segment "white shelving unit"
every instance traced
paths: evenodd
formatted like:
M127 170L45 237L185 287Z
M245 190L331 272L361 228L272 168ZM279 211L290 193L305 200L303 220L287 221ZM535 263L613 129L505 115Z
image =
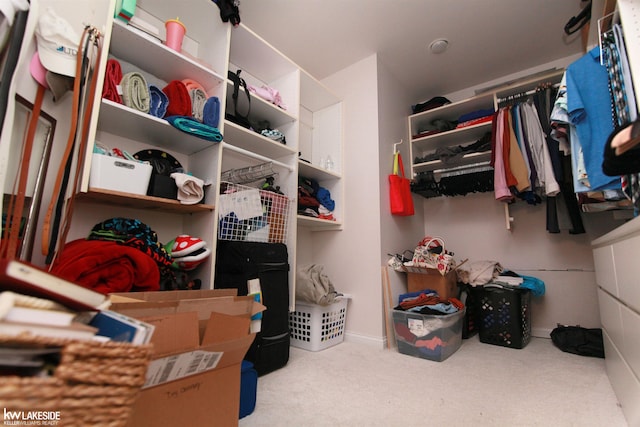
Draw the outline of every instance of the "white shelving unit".
M214 287L221 177L225 171L268 163L275 173L276 185L289 198L286 243L289 254L291 292L290 307L294 307L297 235L298 226L312 230L339 230L342 226L343 211L342 112L341 100L296 64L243 24L237 27L221 21L218 6L209 0L188 0L184 3L159 0L137 0L135 16L160 29L159 39L131 27L113 17L114 0L100 0L79 6L71 0L42 0L41 8L51 5L60 10L73 9L70 13L77 22L89 22L102 30L103 52L96 72L100 83L94 95L88 140L77 188L70 189L67 196L75 198L74 212L67 240L84 237L94 225L113 217L138 218L157 233L159 242L166 243L180 234L187 234L204 239L212 251L211 258L188 275L201 280L203 289ZM179 130L165 120L101 97L108 57L121 61L123 72L138 71L151 83L161 88L175 80L193 79L203 87L208 97L218 97L221 105L219 129L224 139L218 143L199 138ZM190 205L175 200L127 192L127 187L118 192L99 188L90 182L93 151L96 142L132 153L149 149L161 150L178 159L184 170L205 181L205 196L201 203ZM283 99L280 107L252 94L250 120L265 121L285 135L286 143L275 141L225 119L225 113L234 111L232 101L233 85L228 79L228 71L242 70L242 76L250 85L276 88ZM330 191L336 203L335 221L313 219L297 215L298 173L315 180ZM181 53L164 46L164 22L178 17L187 29ZM317 166L320 158L333 158L336 169L329 171ZM299 160L302 153L313 165ZM244 94L240 92L239 103L246 102ZM27 90L36 84L29 78Z
M439 119L450 121L457 121L462 115L480 110L492 109L497 110L501 99L533 89L540 84L546 82L556 83L560 81L564 70L559 70L546 73L505 85L482 94L463 100L408 116L408 127L410 134L411 177L415 178L419 173L426 172L445 173L449 171L463 171L468 168L484 167L488 166L491 158L491 151L469 153L462 156L445 164L440 160L434 160L416 163L416 158L422 158L429 154L433 153L439 148L471 144L477 141L493 129L491 121L422 136L434 120ZM512 219L510 215L508 205L505 203L505 223L507 229L511 229Z
M337 230L341 228L343 197L341 173L342 163L342 110L341 101L320 83L242 23L231 32L228 71L241 70L241 76L248 84L258 88L265 86L278 90L283 106L278 106L251 93L250 123L255 124L267 119L272 129L277 129L285 135L286 144L272 140L226 119L222 159L222 170L255 166L265 162L271 162L276 173L275 180L282 192L290 198L289 216L293 219L288 222L287 245L289 249L290 278L290 310L294 310L297 234L297 227L307 227L312 230ZM329 190L337 206L334 215L339 220L333 221L297 215L298 176L314 179L321 186ZM226 111L233 114L233 83L227 80ZM248 107L244 89L240 88L238 96L238 112L245 115ZM334 160L335 169L331 172L319 166L319 159L328 156Z
M168 242L179 234L188 234L204 239L215 254L217 220L215 210L222 145L180 131L164 120L112 101L101 99L101 89L96 97L93 115L95 122L87 149L83 173L76 199L79 203L72 224L72 234L86 234L86 228L107 218L122 216L139 218L157 232L160 243ZM109 17L109 25L104 40L104 48L109 56L132 66L144 75L152 77L154 82L165 85L174 80L192 79L199 83L209 95L224 100L226 95L227 54L229 47L229 26L216 19L219 11L215 3L198 0L190 1L188 9L174 2L154 0L138 0L135 14L164 31L164 21L179 16L189 30L181 53L167 47L160 41ZM94 139L111 148L118 148L133 153L146 149L161 150L175 157L187 171L205 182L205 198L201 204L189 205L174 200L151 196L129 194L125 191L110 191L92 187L89 180ZM200 279L204 288L213 288L214 257L189 274ZM203 15L213 19L202 20Z

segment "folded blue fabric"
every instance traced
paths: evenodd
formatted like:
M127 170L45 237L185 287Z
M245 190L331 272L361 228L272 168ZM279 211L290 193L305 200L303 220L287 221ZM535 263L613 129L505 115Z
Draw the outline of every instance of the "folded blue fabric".
M219 98L214 96L207 99L204 105L203 110L203 118L202 120L204 124L217 128L219 124L220 108L220 103Z
M329 191L325 188L321 187L320 186L316 193L316 199L326 208L330 211L333 211L335 208L335 204L334 200L331 199L331 195Z
M163 118L166 113L169 100L166 94L157 86L151 84L149 85L150 101L150 109L149 113L154 116L159 118Z
M215 142L220 142L224 138L217 128L201 123L192 117L184 116L174 116L164 117L172 126L184 132L198 137L204 139Z

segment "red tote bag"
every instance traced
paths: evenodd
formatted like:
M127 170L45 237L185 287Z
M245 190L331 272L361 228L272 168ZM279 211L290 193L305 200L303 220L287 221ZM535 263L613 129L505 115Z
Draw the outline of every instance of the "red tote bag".
M403 216L409 216L414 215L414 207L413 200L410 188L410 181L405 175L402 159L399 152L394 154L393 174L389 175L389 189L391 213L394 215Z

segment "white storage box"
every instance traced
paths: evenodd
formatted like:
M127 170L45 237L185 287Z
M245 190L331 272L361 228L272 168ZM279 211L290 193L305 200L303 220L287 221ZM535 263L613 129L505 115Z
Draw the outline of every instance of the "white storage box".
M153 167L148 164L100 154L93 154L92 159L92 164L89 183L90 187L117 191L142 195L146 195Z
M340 343L344 340L344 334L347 310L348 298L341 298L329 306L324 306L303 302L296 301L296 310L289 314L289 322L291 333L291 344L292 346L312 351L319 351Z

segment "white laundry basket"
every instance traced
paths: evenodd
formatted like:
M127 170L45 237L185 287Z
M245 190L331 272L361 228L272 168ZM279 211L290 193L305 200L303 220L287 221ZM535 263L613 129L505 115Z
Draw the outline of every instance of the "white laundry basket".
M348 302L348 298L339 298L332 304L328 306L322 306L304 302L296 301L296 311L289 313L289 322L291 333L291 344L292 346L312 351L319 351L340 343L344 340L344 335Z

